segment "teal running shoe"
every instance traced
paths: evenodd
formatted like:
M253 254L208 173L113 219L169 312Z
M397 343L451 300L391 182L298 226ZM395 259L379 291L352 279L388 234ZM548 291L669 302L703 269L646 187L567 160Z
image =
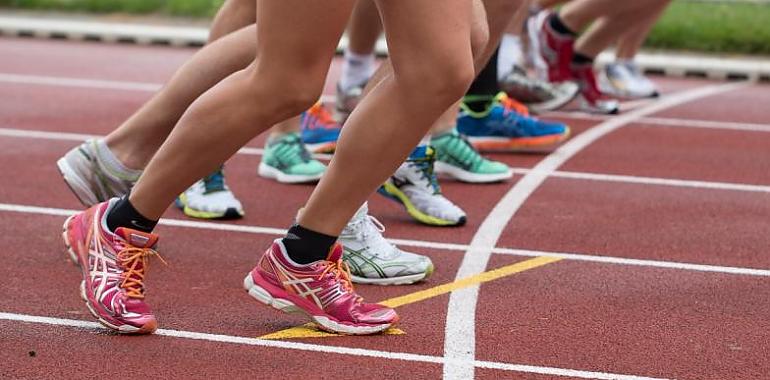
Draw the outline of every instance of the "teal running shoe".
M436 150L436 160L434 167L435 173L447 175L460 181L471 183L489 183L503 181L511 178L513 174L511 168L503 163L486 159L470 144L466 138L453 129L451 132L436 136L431 139L431 146Z
M326 166L318 160L312 158L302 141L298 133L290 133L268 142L265 147L263 157L258 169L258 174L265 178L274 179L281 183L310 183L318 181L324 173Z

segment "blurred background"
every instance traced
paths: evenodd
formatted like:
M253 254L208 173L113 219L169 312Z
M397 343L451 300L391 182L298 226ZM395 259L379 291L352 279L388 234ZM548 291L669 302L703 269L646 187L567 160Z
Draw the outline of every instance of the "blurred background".
M700 52L763 55L770 55L770 0L674 0L645 41L645 48ZM134 21L153 23L162 22L176 24L205 25L221 4L223 0L0 0L0 12L7 14L19 13L27 15L31 12L37 14L54 15L64 12L66 17L92 17L103 20Z

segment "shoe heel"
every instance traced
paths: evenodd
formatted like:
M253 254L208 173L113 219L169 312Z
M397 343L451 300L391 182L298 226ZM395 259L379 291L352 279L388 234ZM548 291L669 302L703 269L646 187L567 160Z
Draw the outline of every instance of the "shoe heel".
M66 251L70 259L74 265L79 266L79 261L77 256L72 247L71 243L69 242L69 238L67 233L68 231L68 227L74 215L72 215L66 219L63 225L62 237L64 244L66 248Z
M86 184L78 178L73 167L67 162L66 156L57 161L57 166L63 180L70 190L82 204L87 207L91 207L99 202L98 196L92 192Z
M306 315L308 314L305 312L290 301L283 299L273 297L268 291L260 286L255 284L251 272L244 278L244 287L250 296L261 303L287 313Z

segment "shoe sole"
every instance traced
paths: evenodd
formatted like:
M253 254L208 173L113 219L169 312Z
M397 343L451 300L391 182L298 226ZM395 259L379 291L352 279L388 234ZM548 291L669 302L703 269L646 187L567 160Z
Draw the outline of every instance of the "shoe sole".
M65 156L61 158L57 161L57 167L65 183L80 202L86 207L90 207L100 202L98 198L98 195L93 192L88 184L83 181L74 168L70 165Z
M425 280L433 274L435 269L432 263L425 272L412 275L387 278L371 278L361 277L351 274L351 280L355 283L369 285L379 285L383 286L396 285L408 285L420 282Z
M388 198L397 202L404 206L408 214L413 218L419 222L427 225L447 227L463 226L466 222L466 217L464 216L456 221L442 219L426 214L417 209L407 196L396 187L389 182L387 182L378 189L378 193L387 197Z
M335 140L334 142L318 143L313 144L311 143L304 143L305 147L312 153L317 154L331 154L335 152L337 143Z
M556 98L549 101L538 103L531 104L527 104L527 106L532 112L536 114L540 114L558 109L563 107L574 100L578 96L579 92L579 86L573 83L574 87L571 87L569 95L562 98ZM573 82L564 82L567 83L571 83Z
M434 164L434 171L439 174L444 174L462 182L473 183L494 183L504 181L512 178L513 174L512 170L502 173L484 174L474 173L441 161L436 161Z
M251 272L244 278L244 288L250 296L261 303L287 313L294 314L305 315L321 329L328 332L346 335L368 335L380 333L390 328L397 322L374 326L363 326L357 327L338 323L330 318L322 316L317 316L309 313L292 302L282 298L274 297L269 291L255 283Z
M79 287L81 298L84 302L92 316L96 318L98 322L109 329L121 334L133 335L152 334L157 328L157 322L148 323L140 328L126 324L118 326L102 318L99 314L93 307L90 302L86 292L86 281L82 279ZM78 256L73 249L67 233L69 224L75 215L71 215L64 221L62 236L69 258L74 264L80 268L82 273L84 270L81 265Z
M595 106L591 106L584 96L579 94L577 98L578 98L581 111L594 114L614 115L619 114L620 110L619 107L619 103L616 101L612 101L612 106L605 108Z
M563 134L548 135L528 138L516 138L512 139L508 138L476 137L468 137L469 142L478 150L482 152L509 151L523 151L535 149L540 149L551 148L568 139L571 134L571 129L567 128Z
M322 176L324 172L312 175L294 175L286 174L275 168L262 162L261 162L258 168L258 174L262 177L275 180L281 183L294 184L318 182Z

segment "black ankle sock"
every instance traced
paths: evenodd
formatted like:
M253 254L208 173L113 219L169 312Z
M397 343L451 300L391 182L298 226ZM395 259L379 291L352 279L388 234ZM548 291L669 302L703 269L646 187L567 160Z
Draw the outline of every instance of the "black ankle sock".
M554 13L549 19L548 21L551 28L558 33L564 35L575 36L576 32L572 30L565 25L560 18L557 13Z
M295 223L288 231L287 234L282 240L288 255L292 260L299 264L308 264L317 261L326 259L332 246L336 243L337 237L327 235L307 229Z
M594 58L580 53L578 52L574 52L572 60L572 64L579 65L593 64L594 60Z
M128 200L128 195L125 195L116 203L108 213L106 220L107 226L109 230L114 232L117 228L122 227L129 228L148 233L152 232L152 231L159 221L149 219L140 214Z
M467 97L464 102L469 108L475 112L484 112L489 106L489 105L500 90L497 76L498 76L497 64L498 58L498 49L496 49L484 68L474 80L466 94Z

